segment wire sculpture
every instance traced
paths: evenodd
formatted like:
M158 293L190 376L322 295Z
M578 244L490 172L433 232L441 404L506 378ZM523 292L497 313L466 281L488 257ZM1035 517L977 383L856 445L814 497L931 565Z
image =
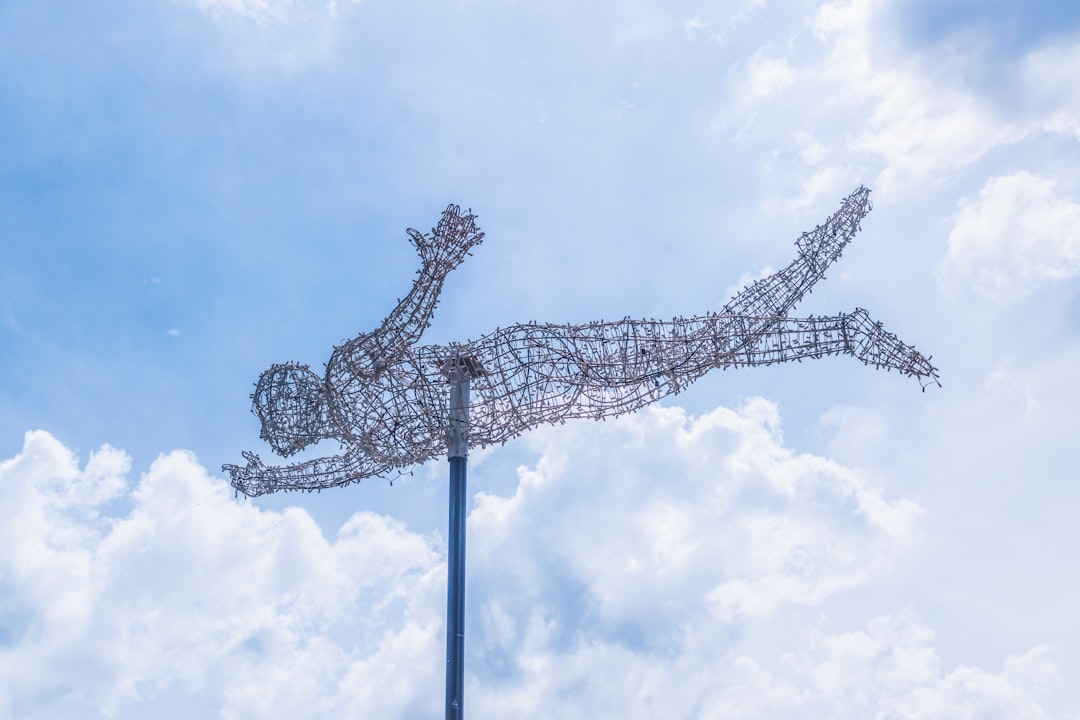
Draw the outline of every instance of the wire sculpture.
M829 317L788 318L788 314L839 257L871 208L868 188L858 187L825 222L796 240L797 257L789 266L744 288L717 312L663 321L629 319L573 325L530 322L500 329L469 342L440 345L417 345L431 320L444 280L484 238L472 213L450 204L431 233L407 232L423 263L411 290L379 328L336 346L321 378L303 364L276 364L261 375L253 397L253 410L261 422L261 436L279 456L287 457L321 440L337 440L345 453L287 465L265 465L255 453L245 452L246 466L224 465L236 490L251 497L283 490L317 491L407 469L447 452L449 388L453 379L467 374L473 388L467 441L475 448L505 442L536 426L580 418L602 419L628 413L681 391L710 370L763 365L848 353L866 364L917 378L923 387L938 382L937 370L926 357L885 330L862 309Z

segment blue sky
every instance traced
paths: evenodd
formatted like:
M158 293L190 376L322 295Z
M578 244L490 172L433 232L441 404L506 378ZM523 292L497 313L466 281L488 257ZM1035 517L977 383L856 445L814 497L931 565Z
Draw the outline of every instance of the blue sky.
M428 340L466 340L515 322L688 316L716 309L746 280L791 261L796 236L823 220L856 185L871 186L875 208L842 260L795 313L829 315L859 307L935 359L945 387L920 393L916 382L838 359L709 375L681 395L619 422L566 424L472 456L466 702L477 717L1080 717L1080 635L1075 461L1080 267L1080 12L1066 2L520 2L401 3L288 0L109 1L86 5L0 3L0 443L0 715L16 717L440 717L445 589L446 462L436 460L390 486L379 479L330 493L235 500L218 468L249 448L266 455L248 397L260 372L274 362L324 363L335 343L376 326L409 287L417 262L404 228L428 229L450 201L474 209L487 239L449 279Z

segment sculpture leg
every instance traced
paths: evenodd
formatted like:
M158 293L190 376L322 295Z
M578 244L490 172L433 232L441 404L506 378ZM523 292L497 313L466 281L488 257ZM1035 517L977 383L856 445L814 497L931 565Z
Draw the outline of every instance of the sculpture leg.
M778 322L752 346L737 354L731 365L766 365L838 354L848 354L873 367L890 370L918 378L925 385L937 381L937 372L929 359L872 320L866 310L859 308L851 313L831 317L809 318L786 318Z
M938 381L931 361L871 320L864 309L849 314L815 318L762 317L714 314L663 322L634 320L583 325L526 325L503 329L469 346L487 373L475 381L471 433L478 446L506 441L533 427L574 418L601 419L636 410L669 395L678 393L712 369L777 363L842 354L851 355L870 365L917 377L925 384Z
M860 187L845 199L840 209L812 231L803 234L796 242L798 256L790 265L765 278L759 279L735 295L721 310L721 314L738 315L768 319L785 316L824 276L825 271L840 257L844 249L860 228L860 222L871 209L868 189Z

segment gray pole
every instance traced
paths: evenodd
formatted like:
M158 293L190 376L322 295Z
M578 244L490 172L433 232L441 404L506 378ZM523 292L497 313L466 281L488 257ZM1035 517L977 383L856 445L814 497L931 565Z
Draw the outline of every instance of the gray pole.
M463 720L465 564L467 440L470 382L470 376L465 367L459 367L450 373L451 384L448 432L448 455L450 466L448 552L447 627L446 653L447 657L445 703L447 720Z

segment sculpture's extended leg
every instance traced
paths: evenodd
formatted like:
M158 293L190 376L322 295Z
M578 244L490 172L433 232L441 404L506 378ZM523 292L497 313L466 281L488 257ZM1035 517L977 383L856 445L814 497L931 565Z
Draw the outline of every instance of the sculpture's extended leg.
M832 317L784 319L760 337L754 346L749 346L734 355L730 366L749 365L765 365L837 354L848 354L873 367L897 371L904 375L915 377L925 386L937 382L937 371L929 359L884 329L882 325L872 320L866 310L859 308L851 313Z
M627 320L578 326L539 324L517 326L496 332L466 347L487 373L472 382L473 408L470 436L475 445L503 442L535 426L575 418L605 418L633 411L668 395L677 393L712 369L750 365L762 365L847 353L873 366L890 369L919 378L924 384L936 381L936 372L929 360L872 321L864 309L849 314L817 318L766 318L713 314L664 322Z
M812 231L804 233L796 242L798 257L788 266L769 276L756 281L732 297L721 310L721 314L761 318L761 330L767 329L770 319L786 316L823 276L828 267L840 257L844 249L860 228L860 222L872 208L867 187L859 187L844 200L840 209Z

